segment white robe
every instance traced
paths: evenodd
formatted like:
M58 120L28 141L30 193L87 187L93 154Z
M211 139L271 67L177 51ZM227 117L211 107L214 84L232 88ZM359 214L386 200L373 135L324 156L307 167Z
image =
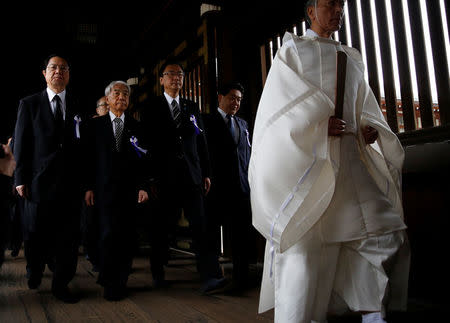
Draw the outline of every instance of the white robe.
M264 274L260 303L260 312L270 309L274 303L272 275L275 254L281 254L297 243L313 228L319 232L322 240L332 242L350 241L379 236L406 228L402 218L401 191L401 172L404 156L403 149L396 135L390 130L370 89L363 76L363 65L360 54L355 50L329 39L301 37L286 33L269 73L260 101L255 122L252 152L249 168L249 177L253 218L253 225L267 240ZM344 106L344 117L347 134L341 137L328 137L328 119L334 112L334 98L336 78L336 50L344 50L348 56ZM365 144L360 130L366 124L378 129L379 136L376 144L370 145Z

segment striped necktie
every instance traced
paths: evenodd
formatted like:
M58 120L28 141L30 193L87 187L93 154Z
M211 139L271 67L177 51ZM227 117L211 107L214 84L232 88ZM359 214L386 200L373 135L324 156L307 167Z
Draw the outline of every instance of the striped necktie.
M115 124L115 137L116 151L119 152L121 151L121 145L123 129L123 123L121 119L117 117L113 120Z
M172 106L173 118L177 129L178 128L179 128L181 124L181 111L179 106L176 100L174 99L171 104Z

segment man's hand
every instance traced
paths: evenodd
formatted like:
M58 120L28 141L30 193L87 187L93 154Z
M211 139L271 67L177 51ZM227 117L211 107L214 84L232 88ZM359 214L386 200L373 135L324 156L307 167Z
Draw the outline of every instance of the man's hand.
M138 203L143 203L149 200L149 197L147 192L143 190L139 190L138 195Z
M17 191L20 197L27 199L29 197L28 186L26 185L20 185L16 187L16 191Z
M87 206L94 206L94 192L91 190L87 191L86 191L85 195L85 199L84 197Z
M374 128L368 125L362 128L362 134L365 140L366 144L371 144L375 142L377 140L378 136L378 131Z
M347 123L343 120L333 116L332 115L329 119L328 126L328 135L331 136L339 136L345 132L346 124Z
M205 197L208 194L211 186L211 181L209 177L205 177L204 179L204 183Z
M11 140L10 138L7 145L2 144L2 148L4 151L4 155L6 155L2 158L0 158L0 174L3 174L9 177L12 177L14 171L16 166L16 163L10 147L9 144Z

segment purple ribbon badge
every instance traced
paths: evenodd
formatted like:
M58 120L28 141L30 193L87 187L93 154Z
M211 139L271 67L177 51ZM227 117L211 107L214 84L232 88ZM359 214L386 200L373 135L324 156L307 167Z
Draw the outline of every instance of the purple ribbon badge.
M147 153L147 150L140 147L139 147L137 138L134 136L133 135L130 139L130 141L139 157L139 158L142 157L141 152L145 154Z
M197 122L196 117L192 114L191 113L190 120L193 124L195 128L195 133L198 134L201 132L203 132L203 130L199 128Z
M75 131L75 137L78 139L80 139L80 122L82 121L80 116L79 115L75 115L74 117Z

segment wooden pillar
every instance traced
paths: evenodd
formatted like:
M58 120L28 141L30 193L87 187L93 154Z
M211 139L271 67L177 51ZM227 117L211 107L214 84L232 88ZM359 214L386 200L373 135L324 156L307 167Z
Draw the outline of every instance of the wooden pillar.
M449 67L445 50L444 27L440 18L442 14L440 10L439 1L426 1L431 40L433 58L436 82L438 98L438 102L440 111L440 117L442 125L450 124L450 96L449 73Z
M362 53L362 48L360 39L360 32L358 23L357 19L357 15L356 0L348 0L347 2L349 15L350 29L352 41L352 47L356 49L361 53Z
M415 130L414 105L414 100L412 90L411 74L407 49L407 43L405 27L405 22L403 14L403 10L402 1L391 1L391 7L393 16L394 32L396 46L398 71L399 71L400 85L404 127L405 131L410 131Z
M369 0L361 0L361 8L363 24L367 61L367 67L369 79L369 84L374 94L379 105L380 103L380 95L379 80L377 72L376 49L375 51L374 33L371 18L370 4Z
M348 26L346 26L346 22L344 18L343 23L338 33L339 37L339 41L343 44L348 45L347 35L346 32L346 28L348 28Z
M389 36L393 37L393 35L389 35L388 25L385 1L376 1L376 11L379 39L381 57L385 98L387 118L387 121L391 129L396 134L398 131L397 110L396 99L395 85L393 73L392 58L392 53L390 47Z
M207 26L208 57L207 64L207 77L205 80L206 98L206 103L205 112L209 112L214 110L218 105L217 99L218 75L216 75L216 59L218 54L216 28L215 24L209 18Z
M419 0L408 0L409 16L415 18L411 23L411 29L416 72L419 97L419 102L422 127L424 128L433 127L432 106L432 101L429 75L427 65L427 59L423 29Z

